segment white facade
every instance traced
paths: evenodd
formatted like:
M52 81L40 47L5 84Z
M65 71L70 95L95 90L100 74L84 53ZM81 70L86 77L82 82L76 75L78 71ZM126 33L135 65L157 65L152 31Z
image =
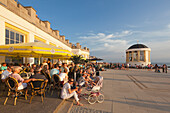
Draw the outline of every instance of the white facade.
M87 51L83 50L83 51L80 49L72 49L72 53L77 54L75 55L80 55L87 59L89 59L89 55L90 55L89 51Z
M10 31L10 30L14 32L23 34L24 38L24 43L33 42L36 40L41 41L44 43L48 44L64 49L71 51L69 52L74 52L74 49L72 49L72 44L65 40L65 36L61 36L59 35L59 31L56 33L56 31L51 29L50 27L50 23L45 21L41 21L36 16L36 11L32 8L28 8L32 10L29 13L29 10L21 6L21 5L18 7L15 7L19 9L20 13L20 14L25 11L27 13L23 13L24 16L24 14L26 15L25 18L29 15L26 14L31 13L31 15L32 13L31 18L35 18L35 23L32 23L26 19L25 19L14 12L8 9L8 7L14 7L14 10L16 8L13 6L11 4L12 2L14 5L18 4L13 0L5 1L4 0L0 0L1 4L0 4L0 36L1 42L0 40L0 45L5 45L6 43L6 29ZM80 48L78 54L79 55L84 54L88 54L89 56L89 51L83 52ZM0 56L0 63L5 62L5 58L4 56ZM30 63L34 63L34 58L29 58L26 60ZM35 25L37 21L40 21L40 25L39 24L40 28ZM10 4L11 6L8 6L7 2L11 2ZM53 35L56 35L56 37L51 36ZM32 17L33 15L33 13L35 17ZM46 28L48 32L45 31ZM45 29L41 29L41 27L43 28ZM25 61L24 59L23 64ZM3 4L4 2L4 5L1 5ZM35 14L33 12L34 10ZM58 32L58 35L55 34L57 34ZM44 24L44 28L43 26Z

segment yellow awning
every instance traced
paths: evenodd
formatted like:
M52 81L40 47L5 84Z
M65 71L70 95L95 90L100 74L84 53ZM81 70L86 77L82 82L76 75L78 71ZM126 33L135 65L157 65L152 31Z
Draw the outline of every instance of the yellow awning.
M0 55L7 56L12 56L16 57L14 56L25 57L41 57L56 58L69 59L72 55L72 53L70 51L63 49L50 45L40 42L32 42L28 43L21 43L17 44L1 45L0 48Z

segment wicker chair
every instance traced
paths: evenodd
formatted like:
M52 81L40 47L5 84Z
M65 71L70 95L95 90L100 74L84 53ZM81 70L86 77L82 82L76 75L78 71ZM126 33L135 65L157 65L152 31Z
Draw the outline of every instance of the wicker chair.
M47 82L43 79L36 79L35 81L31 81L30 83L31 87L31 94L30 105L31 103L31 102L34 96L38 95L37 94L41 96L42 101L43 103L43 95L45 98L45 89L47 85Z
M58 95L59 98L60 96L60 94L62 87L61 81L59 75L55 74L52 76L53 84L53 89L51 93L52 96L53 94L53 90L55 90L56 88Z
M41 72L48 80L48 84L47 85L49 93L51 89L51 88L53 85L53 83L51 79L51 76L43 70Z
M4 103L5 106L6 104L6 103L10 95L13 94L15 95L14 100L14 105L16 105L16 101L18 96L23 93L25 93L25 100L27 100L27 92L26 88L22 90L18 90L18 82L15 78L11 77L8 77L6 80L6 85L7 85L9 89L8 88L8 93Z

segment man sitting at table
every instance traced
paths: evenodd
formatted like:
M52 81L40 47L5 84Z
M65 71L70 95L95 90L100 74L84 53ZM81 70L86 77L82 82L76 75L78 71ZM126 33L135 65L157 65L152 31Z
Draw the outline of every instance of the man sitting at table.
M8 76L10 77L14 77L18 82L18 90L21 90L27 87L27 83L31 81L31 80L35 80L33 79L24 80L18 73L20 73L20 71L22 68L18 66L14 66L13 69L13 73Z
M73 95L77 103L77 105L82 106L84 105L79 102L78 94L75 92L79 90L77 89L79 88L71 89L71 85L72 85L74 81L71 77L68 82L63 86L61 93L61 98L64 99L68 99L72 97Z
M42 74L41 73L41 69L42 68L38 67L34 70L35 74L36 75L31 76L30 79L32 78L37 79L43 79L47 82L48 82L47 78Z
M7 68L7 70L6 70L2 73L1 78L2 82L5 82L5 80L12 72L12 68L13 67L9 66Z

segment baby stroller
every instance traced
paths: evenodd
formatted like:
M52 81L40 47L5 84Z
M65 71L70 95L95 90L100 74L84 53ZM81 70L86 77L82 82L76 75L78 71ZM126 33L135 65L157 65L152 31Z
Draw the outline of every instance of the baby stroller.
M103 77L99 76L96 77L96 78L98 82L97 83L96 85L91 88L89 87L87 87L85 93L84 92L83 97L87 100L89 104L93 104L97 102L96 101L99 103L102 103L104 100L104 96L101 92L101 90L103 83Z

